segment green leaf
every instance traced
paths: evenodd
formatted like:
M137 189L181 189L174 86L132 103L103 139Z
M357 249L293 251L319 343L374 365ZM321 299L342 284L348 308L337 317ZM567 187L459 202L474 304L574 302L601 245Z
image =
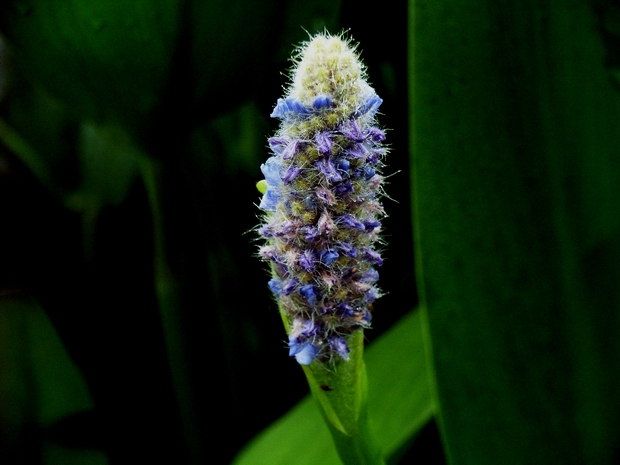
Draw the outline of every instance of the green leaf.
M83 448L75 449L59 445L45 438L42 433L59 421L72 415L92 411L94 406L86 383L80 371L68 354L52 324L41 307L31 299L0 295L0 390L2 401L0 405L0 424L5 442L0 450L0 459L11 461L11 457L34 458L39 453L43 464L82 464L103 465L108 462L104 453L98 450Z
M178 16L178 0L155 1L147 0L114 0L103 2L75 0L49 2L44 0L16 0L3 2L0 8L0 26L13 49L15 59L32 78L71 107L77 114L98 120L116 117L135 126L157 103L159 94L166 80L175 41Z
M620 376L620 216L617 209L620 196L620 97L606 71L604 45L595 27L597 20L587 2L477 0L464 3L419 0L410 2L413 15L410 25L411 65L412 147L415 181L418 275L423 304L427 307L440 412L440 426L450 462L456 464L530 463L616 463L619 457L620 395L617 381Z
M110 0L103 2L78 0L50 1L42 0L5 0L0 7L0 29L6 36L16 59L27 75L65 103L77 114L100 122L117 118L131 127L144 130L161 108L177 112L172 122L201 119L232 107L256 93L283 48L289 56L291 44L305 38L304 30L315 31L335 26L340 2L323 0L315 2L249 2L242 0L188 1L172 0Z
M429 387L419 311L412 311L386 333L368 347L365 352L365 360L368 372L368 409L376 439L386 458L394 454L432 418L434 410ZM273 465L286 464L313 465L318 464L329 465L341 463L338 457L328 430L314 400L308 396L292 410L253 440L236 458L234 465Z

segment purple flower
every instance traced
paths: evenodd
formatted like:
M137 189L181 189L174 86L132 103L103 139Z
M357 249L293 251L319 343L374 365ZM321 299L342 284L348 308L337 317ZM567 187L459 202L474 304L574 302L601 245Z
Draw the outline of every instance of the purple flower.
M281 155L283 151L287 146L289 142L288 138L282 137L272 137L267 140L269 141L268 142L270 147L276 155Z
M290 142L282 152L282 158L283 160L287 160L293 158L298 153L302 146L303 145L301 141L297 140L292 140L294 141Z
M316 134L315 138L317 145L318 150L321 154L326 155L332 155L332 148L333 144L329 133L325 132L320 132Z
M350 214L345 214L347 215L342 215L338 220L339 223L347 227L354 229L365 230L365 225L354 216Z
M362 142L366 140L366 138L357 121L354 119L349 121L341 127L341 131L343 135L344 135L353 142Z
M338 197L342 197L354 191L354 188L351 183L345 182L334 187L334 192Z
M304 270L308 272L312 272L315 266L315 262L314 253L310 250L305 250L299 257L298 262L300 267Z
M328 158L327 160L320 160L317 162L317 166L323 175L326 180L331 184L333 184L342 181L342 177L337 171L333 164L332 160Z
M304 233L304 238L308 241L312 241L316 239L319 235L319 231L317 227L313 226L306 226L302 228L303 235Z
M316 195L319 200L323 203L329 206L333 205L336 201L336 199L333 193L328 189L322 186L319 186L316 190Z
M289 184L297 178L301 172L301 168L292 164L291 164L282 176L282 180L285 185Z
M364 298L366 303L369 304L373 303L378 297L379 296L377 290L374 288L370 288L365 294Z
M352 316L356 315L353 309L349 304L345 303L341 303L337 306L337 310L340 315Z
M382 148L373 148L370 153L366 159L368 163L376 164L379 160L385 153L385 150Z
M289 295L295 290L299 283L296 279L288 279L281 287L281 291L283 295L287 296Z
M339 246L340 250L346 255L353 258L357 257L357 252L354 247L350 243L346 242L342 242Z
M378 280L379 276L378 272L373 268L370 268L360 279L360 281L371 284L373 284Z
M359 143L355 143L350 146L345 150L345 154L352 159L362 159L367 156L368 151L363 144Z
M380 142L385 140L385 132L378 128L374 127L371 127L364 131L364 132L367 138L373 141L374 142Z
M371 249L366 249L364 252L364 258L377 265L377 266L381 266L383 264L383 260L379 253Z

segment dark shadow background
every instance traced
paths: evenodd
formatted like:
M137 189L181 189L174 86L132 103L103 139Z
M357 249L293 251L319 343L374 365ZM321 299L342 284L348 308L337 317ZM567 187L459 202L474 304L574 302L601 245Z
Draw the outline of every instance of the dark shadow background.
M366 332L369 343L418 303L413 266L408 145L407 48L407 3L402 1L365 8L350 0L321 6L282 1L240 7L240 2L213 11L198 2L181 3L180 23L168 77L159 100L143 121L127 122L148 154L159 161L165 256L173 276L178 298L174 314L180 329L184 368L188 376L184 399L191 407L195 437L184 435L158 303L155 278L153 219L147 188L136 176L122 203L103 205L92 222L85 223L83 213L67 208L61 197L44 186L7 146L0 147L0 244L4 244L0 266L0 298L34 298L44 308L69 353L82 372L96 405L93 411L65 417L49 429L24 421L12 443L3 442L0 452L1 463L39 463L43 438L69 447L102 449L112 463L188 463L191 456L203 463L227 463L246 442L293 406L308 390L302 371L286 354L284 329L267 287L267 271L255 256L258 193L254 186L261 177L259 166L268 156L265 139L276 130L277 122L267 117L282 93L290 50L310 33L329 25L330 32L346 31L359 45L372 85L384 100L379 121L387 129L390 148L386 172L390 176L384 205L390 216L385 220L386 262L380 271L384 296L375 304L373 330ZM51 173L63 193L81 186L76 140L79 120L72 108L40 110L42 120L49 123L41 135L20 117L19 104L41 105L37 78L31 78L15 47L14 80L0 110L41 153L50 154ZM195 23L201 15L224 14L240 18L239 25L253 24L254 12L259 20L269 21L268 34L239 36L224 28L230 24L223 20L221 30L199 30ZM0 27L10 45L17 34L11 20L18 6L15 1L0 8ZM195 60L203 45L217 63ZM437 453L436 428L423 434ZM222 35L225 47L214 47L209 41ZM205 72L216 76L205 81Z

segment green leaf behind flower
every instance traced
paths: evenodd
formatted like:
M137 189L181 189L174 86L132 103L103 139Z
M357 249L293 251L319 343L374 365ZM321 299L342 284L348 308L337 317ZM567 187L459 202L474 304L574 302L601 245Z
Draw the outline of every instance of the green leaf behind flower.
M451 464L542 463L617 463L619 458L620 414L620 316L620 156L620 96L605 68L606 52L596 27L597 19L587 2L477 0L464 3L419 0L410 2L413 17L410 23L412 120L417 234L418 280L428 313L442 433Z
M379 446L387 459L394 454L416 434L433 417L434 407L429 388L422 332L420 311L412 311L365 350L365 361L368 372L368 406L371 423ZM237 457L233 463L237 465L272 465L285 464L314 465L318 463L328 465L341 463L337 455L328 430L314 400L309 395L292 410L253 440Z

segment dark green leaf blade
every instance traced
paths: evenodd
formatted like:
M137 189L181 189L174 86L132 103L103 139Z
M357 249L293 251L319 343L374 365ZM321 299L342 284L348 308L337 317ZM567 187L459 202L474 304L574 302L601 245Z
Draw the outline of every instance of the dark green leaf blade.
M150 0L91 2L75 0L51 2L37 0L19 1L3 2L0 12L0 28L6 36L20 66L27 70L29 76L63 101L79 115L98 120L104 120L113 116L133 125L138 124L156 105L161 90L167 78L177 31L178 0L155 2Z
M586 2L495 2L479 0L461 5L445 1L415 1L411 30L413 150L420 290L428 312L443 435L451 463L503 463L509 456L514 463L614 463L619 458L620 406L618 388L620 344L620 292L620 215L616 212L620 190L620 96L606 73L604 47L595 27L597 20Z

